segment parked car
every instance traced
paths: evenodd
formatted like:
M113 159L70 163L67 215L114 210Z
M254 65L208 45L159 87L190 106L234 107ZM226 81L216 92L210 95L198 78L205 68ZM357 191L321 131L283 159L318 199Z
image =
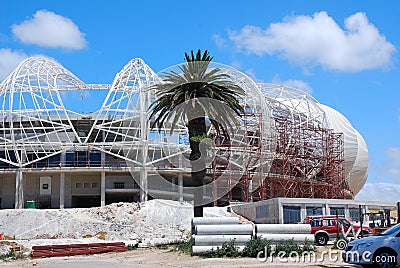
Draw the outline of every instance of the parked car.
M380 234L352 241L347 246L342 255L344 261L348 263L361 265L364 267L372 265L375 267L385 267L392 268L399 264L400 264L400 224L398 224Z
M336 238L337 233L339 229L338 222L343 225L344 231L347 232L351 225L352 225L350 221L342 216L337 217L338 221L337 223L336 216L308 216L303 222L311 225L311 233L315 235L315 242L319 245L326 245L328 241L332 238ZM371 228L367 226L363 226L362 231L364 235L368 235L372 233ZM354 231L356 232L360 229L360 225L353 225Z

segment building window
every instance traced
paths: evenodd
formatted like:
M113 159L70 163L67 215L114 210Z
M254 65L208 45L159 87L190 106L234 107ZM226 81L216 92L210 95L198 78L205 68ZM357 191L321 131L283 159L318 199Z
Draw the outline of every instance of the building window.
M330 207L330 215L336 215L336 212L338 216L345 216L345 208L343 207Z
M92 183L92 188L97 188L97 183L95 182Z
M287 223L297 223L301 221L301 211L300 206L283 206L284 221L285 225Z
M322 211L322 207L315 207L307 206L306 208L307 216L318 216L323 215Z
M263 205L261 206L257 206L256 209L256 218L268 218L269 216L269 206L267 205Z
M90 188L90 183L86 182L84 184L84 188Z
M114 182L114 189L125 189L125 183L123 182Z
M354 208L349 208L350 217L352 221L359 221L360 217L360 213L358 212L360 212L359 208L353 207Z
M77 187L75 188L82 188L82 183L78 182L77 182L75 186Z

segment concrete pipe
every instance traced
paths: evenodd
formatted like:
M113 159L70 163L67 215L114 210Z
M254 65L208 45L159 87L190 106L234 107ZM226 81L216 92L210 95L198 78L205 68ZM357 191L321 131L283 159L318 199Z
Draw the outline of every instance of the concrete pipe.
M221 248L221 246L193 246L192 249L192 254L194 255L198 255L198 254L206 252L210 250L217 250L217 248ZM238 246L238 250L239 252L243 251L244 247L245 246Z
M197 236L198 235L219 235L223 234L227 235L229 234L236 235L252 235L253 233L253 225L249 224L239 224L237 225L199 225L195 227Z
M239 224L239 218L237 217L194 217L192 221L193 225L205 225L232 224Z
M295 243L296 242L299 243L303 242L307 239L308 241L313 242L314 240L314 235L312 234L272 234L258 233L257 235L268 240L270 240L276 242L283 240L289 240L293 239Z
M225 242L230 242L228 241L234 240L236 245L243 245L251 239L251 235L197 235L195 236L194 237L196 246L216 246L221 245Z
M256 233L280 234L310 234L311 232L311 225L309 224L256 224Z

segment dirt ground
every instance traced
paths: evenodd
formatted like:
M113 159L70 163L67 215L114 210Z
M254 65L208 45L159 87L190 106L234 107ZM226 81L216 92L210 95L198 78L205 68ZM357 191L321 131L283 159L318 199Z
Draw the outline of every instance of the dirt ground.
M191 267L224 267L228 268L237 267L265 267L269 266L282 267L359 267L354 265L349 265L342 262L340 257L338 261L333 261L326 258L321 262L288 262L270 261L262 262L254 258L237 258L233 259L227 258L203 258L196 256L192 256L179 252L175 252L168 249L139 249L121 253L110 253L86 256L63 257L21 260L5 262L0 262L0 267L18 267L25 268L29 267L52 268L72 267L77 268L90 268L105 267L120 268L133 267L144 268Z

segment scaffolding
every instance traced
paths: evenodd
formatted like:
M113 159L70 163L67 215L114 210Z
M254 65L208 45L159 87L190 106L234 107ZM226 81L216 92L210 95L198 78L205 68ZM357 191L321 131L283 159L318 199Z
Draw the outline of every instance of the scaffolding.
M235 200L247 202L252 199L252 190L254 180L257 188L261 185L263 180L260 176L263 172L264 162L263 158L264 154L265 142L262 132L262 114L254 112L246 112L241 115L241 128L235 134L232 139L219 135L214 134L214 154L212 166L213 199L214 205L223 204Z
M259 136L258 126L252 123L254 118L261 115L251 114L243 114L243 143L237 144L231 142L216 142L215 150L218 152L213 164L213 176L214 187L213 192L214 204L220 203L215 198L220 197L217 192L225 192L222 204L228 201L258 201L278 197L343 199L350 191L344 176L343 166L344 158L343 133L335 133L330 129L309 125L305 126L284 118L274 118L274 130L276 145L270 170L263 170L264 157L263 148L263 137ZM237 154L243 155L243 171L236 167L235 163L228 158L221 162L219 156L222 152L230 157ZM237 193L240 188L240 197Z

